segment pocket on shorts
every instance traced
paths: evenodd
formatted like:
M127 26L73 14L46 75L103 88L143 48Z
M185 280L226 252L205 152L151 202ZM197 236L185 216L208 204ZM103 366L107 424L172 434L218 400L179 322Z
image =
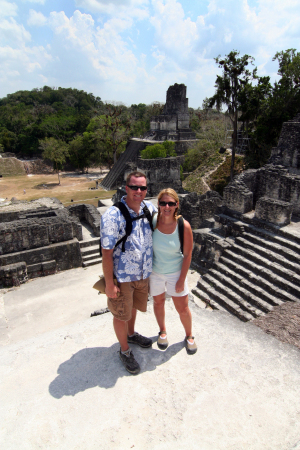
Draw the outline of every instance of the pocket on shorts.
M114 315L121 317L125 314L125 304L123 299L113 298L109 298L108 301L108 307Z

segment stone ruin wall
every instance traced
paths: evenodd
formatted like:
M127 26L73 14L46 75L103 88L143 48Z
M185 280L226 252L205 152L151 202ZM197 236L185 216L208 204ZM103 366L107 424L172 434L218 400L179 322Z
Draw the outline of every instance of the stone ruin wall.
M291 204L292 214L300 216L300 175L289 174L289 169L283 166L278 166L270 164L256 170L247 171L235 178L233 182L228 185L224 190L224 202L228 207L241 213L245 213L255 209L258 201L263 198L268 198L278 202L279 210L286 203L288 216ZM275 214L273 223L280 225L286 224L285 221L278 221ZM259 210L255 213L263 220ZM269 218L272 223L272 213L270 211ZM274 207L275 203L271 202Z
M82 228L80 220L84 220L91 225L98 237L100 233L100 214L94 206L85 204L75 205L65 208L55 199L48 199L53 200L54 206L48 208L43 206L30 209L30 205L34 205L35 202L18 202L6 211L0 212L0 282L5 286L18 285L28 279L51 274L61 271L83 266L79 242L82 238Z

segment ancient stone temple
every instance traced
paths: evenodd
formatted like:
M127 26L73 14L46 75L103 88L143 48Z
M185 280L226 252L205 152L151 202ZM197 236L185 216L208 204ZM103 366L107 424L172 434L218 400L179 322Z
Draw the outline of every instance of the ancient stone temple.
M80 204L71 205L66 208L55 198L42 198L34 201L13 201L9 205L1 207L0 218L0 285L7 286L17 286L29 279L52 274L61 271L89 265L86 261L92 258L86 256L96 254L98 258L99 249L100 215L96 208L92 205ZM88 223L96 237L94 241L83 240L81 221ZM92 248L94 244L96 249Z
M284 166L288 168L290 174L295 174L300 175L300 113L295 118L283 124L280 136L277 147L272 149L271 162L278 165L279 164Z
M300 113L294 119L283 124L277 147L272 149L271 157L268 164L257 170L249 170L234 178L233 182L228 185L224 191L224 200L227 207L240 213L246 213L255 210L255 217L282 227L290 223L292 215L300 217Z
M170 86L167 92L166 101L164 108L163 114L151 118L149 136L156 140L167 140L165 139L176 141L190 139L195 139L195 133L190 129L189 124L188 99L186 96L186 86L183 84L178 84L176 83L172 86Z
M179 156L184 154L195 142L195 134L189 127L188 99L186 97L186 85L177 83L168 88L163 114L151 118L150 125L150 129L142 139L135 138L131 139L127 145L126 150L121 155L117 162L101 183L102 187L107 190L119 188L124 182L124 175L128 171L128 167L133 164L141 168L138 162L140 153L147 145L151 145L168 140L175 142L175 151ZM174 189L178 189L178 182L181 187L180 174L180 159L177 163L173 161L172 166L175 171L177 177L174 181ZM144 167L147 163L146 159L143 163L144 170L152 170L152 167L148 169ZM151 195L157 195L156 189L154 189ZM166 179L166 183L170 186L170 181ZM157 176L153 173L153 180ZM152 185L155 187L156 183Z
M248 170L239 175L224 189L223 199L215 197L198 197L196 193L187 194L182 203L182 213L191 223L193 228L194 244L192 263L194 268L202 274L196 287L192 292L212 308L230 312L244 321L252 320L269 313L275 308L283 308L285 302L300 303L300 266L299 262L300 244L300 114L294 120L284 123L277 147L273 149L271 158L268 164L256 170Z

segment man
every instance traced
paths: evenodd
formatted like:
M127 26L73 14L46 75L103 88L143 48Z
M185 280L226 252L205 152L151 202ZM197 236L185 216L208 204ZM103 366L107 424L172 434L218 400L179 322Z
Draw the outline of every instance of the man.
M119 356L127 371L136 375L141 369L127 343L133 343L145 348L152 347L152 340L143 336L134 331L137 310L145 312L147 308L148 290L148 280L152 270L152 231L147 217L132 221L132 231L126 240L124 253L122 249L122 243L115 247L116 243L125 235L126 221L119 208L112 206L101 216L101 238L103 271L106 283L106 294L108 298L108 307L114 316L113 321L114 329L120 345ZM150 202L144 202L147 191L147 182L145 174L141 172L131 172L126 179L126 196L122 197L121 202L124 203L133 219L143 214L142 206L147 206L151 214L157 210ZM113 276L117 278L117 285L114 284Z

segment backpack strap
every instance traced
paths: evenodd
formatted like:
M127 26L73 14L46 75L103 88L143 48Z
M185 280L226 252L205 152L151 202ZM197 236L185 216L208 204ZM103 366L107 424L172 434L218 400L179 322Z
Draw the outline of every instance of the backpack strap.
M145 203L144 209L143 207L144 215L147 219L149 223L150 227L153 233L153 230L154 232L152 221L153 217L150 212L148 208Z
M184 220L182 216L178 218L178 229L180 244L181 249L181 253L183 254L184 240Z
M118 208L124 217L126 222L125 233L125 235L116 243L115 247L122 243L122 252L125 252L125 243L127 239L127 237L131 234L132 230L132 223L133 219L132 219L128 210L124 203L120 202L118 202L113 205ZM134 219L136 220L141 217L138 217Z
M146 204L143 208L143 214L133 218L131 217L129 212L127 208L123 202L116 202L113 206L117 207L120 211L124 217L126 222L125 233L125 234L122 238L118 240L114 247L116 247L122 243L122 252L125 252L125 244L127 239L130 235L132 231L132 222L146 217L149 223L151 229L153 232L152 216ZM99 248L100 254L102 257L101 239L100 238Z

